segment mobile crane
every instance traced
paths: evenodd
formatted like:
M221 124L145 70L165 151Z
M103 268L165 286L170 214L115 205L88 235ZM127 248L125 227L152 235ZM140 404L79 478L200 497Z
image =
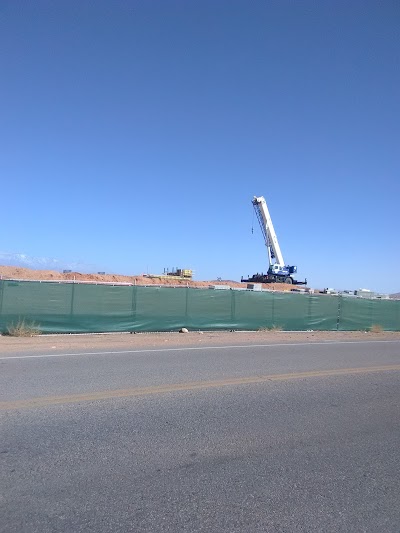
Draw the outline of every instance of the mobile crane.
M254 274L251 278L247 279L242 278L241 282L248 282L269 283L276 282L300 285L306 285L308 281L296 281L291 275L297 272L297 266L290 266L285 264L279 243L275 232L270 214L264 196L258 197L254 196L252 202L264 239L265 244L268 252L269 268L266 274L260 273Z

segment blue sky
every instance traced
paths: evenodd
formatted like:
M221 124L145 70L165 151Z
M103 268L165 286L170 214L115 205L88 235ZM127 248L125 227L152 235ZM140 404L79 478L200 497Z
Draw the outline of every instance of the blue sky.
M310 287L361 288L398 292L400 183L399 36L400 8L397 1L319 1L251 0L31 1L9 0L0 4L1 93L0 170L2 179L0 261L65 267L79 265L80 269L128 274L157 273L175 266L193 268L197 279L234 279L267 269L267 253L250 202L254 195L265 195L286 262L298 265L298 278L308 277Z

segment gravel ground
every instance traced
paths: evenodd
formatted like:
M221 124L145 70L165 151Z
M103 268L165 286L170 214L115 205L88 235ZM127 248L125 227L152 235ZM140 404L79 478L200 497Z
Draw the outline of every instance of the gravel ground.
M6 336L0 336L0 353L32 351L43 352L59 351L118 350L133 350L145 348L199 346L240 345L271 343L283 343L376 340L400 340L400 332L383 332L379 333L361 332L314 331L306 332L283 332L279 331L229 332L225 331L201 332L197 331L186 333L171 332L163 333L145 333L131 334L127 333L107 334L81 334L45 335L28 338L21 338Z

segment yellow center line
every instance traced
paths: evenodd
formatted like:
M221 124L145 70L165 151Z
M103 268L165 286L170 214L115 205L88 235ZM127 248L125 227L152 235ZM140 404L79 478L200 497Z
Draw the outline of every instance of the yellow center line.
M0 410L10 410L49 406L111 399L124 398L161 394L183 391L190 391L230 386L234 386L250 384L259 384L274 381L282 381L318 377L322 378L324 377L345 376L357 374L363 374L392 371L400 371L400 364L395 365L389 365L353 368L349 368L277 374L225 379L209 381L191 382L153 386L125 389L66 395L33 398L24 400L6 401L0 402Z

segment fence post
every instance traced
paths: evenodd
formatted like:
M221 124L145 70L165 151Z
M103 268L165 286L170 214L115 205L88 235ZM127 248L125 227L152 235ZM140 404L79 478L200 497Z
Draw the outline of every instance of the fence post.
M5 282L4 280L0 280L0 318L2 314L3 304L3 297Z
M308 308L307 325L307 329L311 329L311 319L312 311L311 313L312 301L312 296L310 293L307 295L308 299Z
M336 328L337 332L339 330L341 314L341 299L342 297L338 295L337 297L338 299L337 317L337 321Z
M136 321L137 301L137 286L135 282L135 285L132 286L132 300L131 304L132 310L132 326L133 328Z
M231 293L231 326L233 329L233 325L235 321L235 291L231 289L230 291Z
M73 314L74 301L75 289L75 283L72 283L71 297L70 310L70 318L72 318Z
M272 294L272 298L271 315L271 322L270 326L272 326L272 328L275 324L275 318L274 307L275 293L273 290Z
M186 289L185 300L185 324L187 324L188 320L188 316L189 298L189 288L187 285Z
M396 303L395 308L397 307L396 319L397 327L395 330L396 331L400 331L400 300L396 300Z

